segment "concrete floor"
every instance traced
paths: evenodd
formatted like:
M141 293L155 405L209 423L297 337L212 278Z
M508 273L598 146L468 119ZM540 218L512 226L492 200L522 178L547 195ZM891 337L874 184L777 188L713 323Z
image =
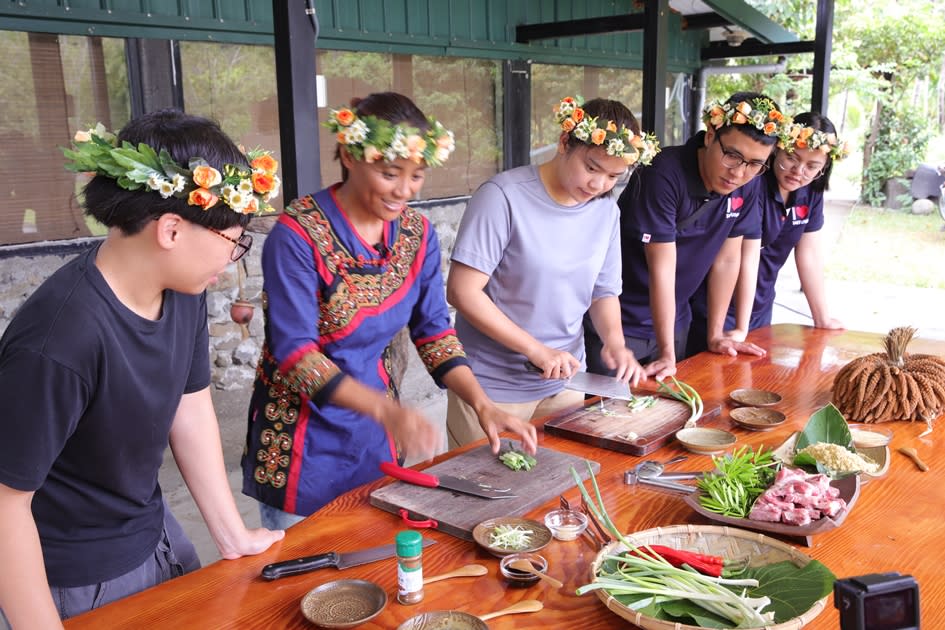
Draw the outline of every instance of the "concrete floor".
M940 316L945 310L945 291L940 290L838 282L828 282L828 293L834 315L850 329L886 333L892 326L915 325L921 337L945 339L945 320ZM220 422L226 464L235 498L247 524L254 527L260 525L256 503L240 493L241 475L239 463L245 435L245 420L249 391L214 391L213 396ZM220 557L169 453L160 480L171 508L193 541L204 564L215 561ZM793 260L788 260L779 277L777 305L774 311L774 323L793 323L810 324L809 310L800 289ZM416 359L408 371L402 391L412 393L413 404L421 408L432 421L444 427L446 411L445 394L436 388ZM853 201L828 201L824 243L836 242Z

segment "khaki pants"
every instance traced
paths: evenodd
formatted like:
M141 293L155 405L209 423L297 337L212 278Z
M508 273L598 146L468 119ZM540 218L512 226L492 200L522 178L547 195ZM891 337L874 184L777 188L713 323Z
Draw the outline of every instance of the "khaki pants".
M471 407L450 391L448 395L447 424L448 442L449 450L486 437L479 423L478 416ZM557 394L540 400L518 403L495 403L498 408L523 420L531 420L543 417L564 409L583 406L585 395L581 392L564 389Z

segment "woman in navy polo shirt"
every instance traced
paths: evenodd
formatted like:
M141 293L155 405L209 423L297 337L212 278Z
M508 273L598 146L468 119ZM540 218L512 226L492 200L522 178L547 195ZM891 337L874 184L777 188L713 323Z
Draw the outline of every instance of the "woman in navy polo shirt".
M771 159L771 168L764 179L765 193L761 201L762 233L760 260L758 264L756 290L748 324L736 322L736 305L730 310L726 322L727 333L743 340L747 331L770 325L775 298L775 286L779 272L793 249L801 286L810 307L814 327L838 330L844 326L829 315L823 279L823 262L821 253L820 236L824 222L823 193L828 187L833 164L848 154L847 146L837 138L835 127L830 120L814 111L797 115L779 143L779 147ZM694 318L705 312L704 293L699 293L703 298L703 304L693 303ZM754 275L753 270L744 266L739 282ZM740 294L736 291L736 304ZM694 327L700 324L694 320Z

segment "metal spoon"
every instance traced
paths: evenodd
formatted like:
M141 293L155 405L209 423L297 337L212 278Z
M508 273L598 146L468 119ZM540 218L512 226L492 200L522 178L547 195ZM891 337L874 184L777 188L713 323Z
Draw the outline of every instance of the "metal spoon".
M530 600L523 600L506 608L490 613L482 615L478 615L481 620L486 621L496 617L508 614L535 612L542 610L543 606L542 601L532 599Z
M547 582L555 588L561 588L564 584L556 579L538 570L526 559L517 559L506 565L510 568L520 571L532 574Z
M481 576L487 574L488 570L485 566L477 564L469 564L449 572L424 578L423 583L427 584L455 577L460 577Z

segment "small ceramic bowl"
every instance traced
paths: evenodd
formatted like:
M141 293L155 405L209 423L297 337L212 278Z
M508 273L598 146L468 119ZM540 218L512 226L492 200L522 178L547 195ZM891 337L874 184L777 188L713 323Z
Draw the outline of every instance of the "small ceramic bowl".
M536 520L514 517L502 517L485 520L474 527L472 534L476 543L491 554L500 558L516 552L534 552L548 545L552 539L552 533L546 526ZM520 548L510 548L497 546L492 543L492 534L495 529L502 526L511 527L526 531L529 535L529 540L527 546Z
M760 389L748 388L733 390L730 394L730 398L738 404L757 407L765 407L775 405L781 402L782 396L775 392Z
M676 437L687 450L699 454L717 454L723 452L736 443L737 439L734 434L724 430L700 427L683 429L676 433Z
M774 409L753 407L738 407L731 410L730 415L731 419L738 425L751 430L762 431L769 431L784 423L786 419L785 414Z
M552 511L545 515L544 520L545 526L550 529L555 539L562 541L570 541L575 539L585 531L588 525L588 518L584 513L573 510L563 509L558 509Z
M850 423L848 426L852 435L854 446L859 449L887 446L893 437L893 432L889 429L873 424Z
M301 611L308 620L317 626L324 628L351 628L362 624L378 615L387 604L387 594L380 586L370 581L353 579L344 579L327 582L308 592L301 601Z
M546 572L548 567L547 560L542 556L536 553L515 553L504 557L500 562L500 573L506 580L510 586L520 588L528 587L538 582L540 578L534 574L511 568L507 565L517 560L527 560L537 571Z

